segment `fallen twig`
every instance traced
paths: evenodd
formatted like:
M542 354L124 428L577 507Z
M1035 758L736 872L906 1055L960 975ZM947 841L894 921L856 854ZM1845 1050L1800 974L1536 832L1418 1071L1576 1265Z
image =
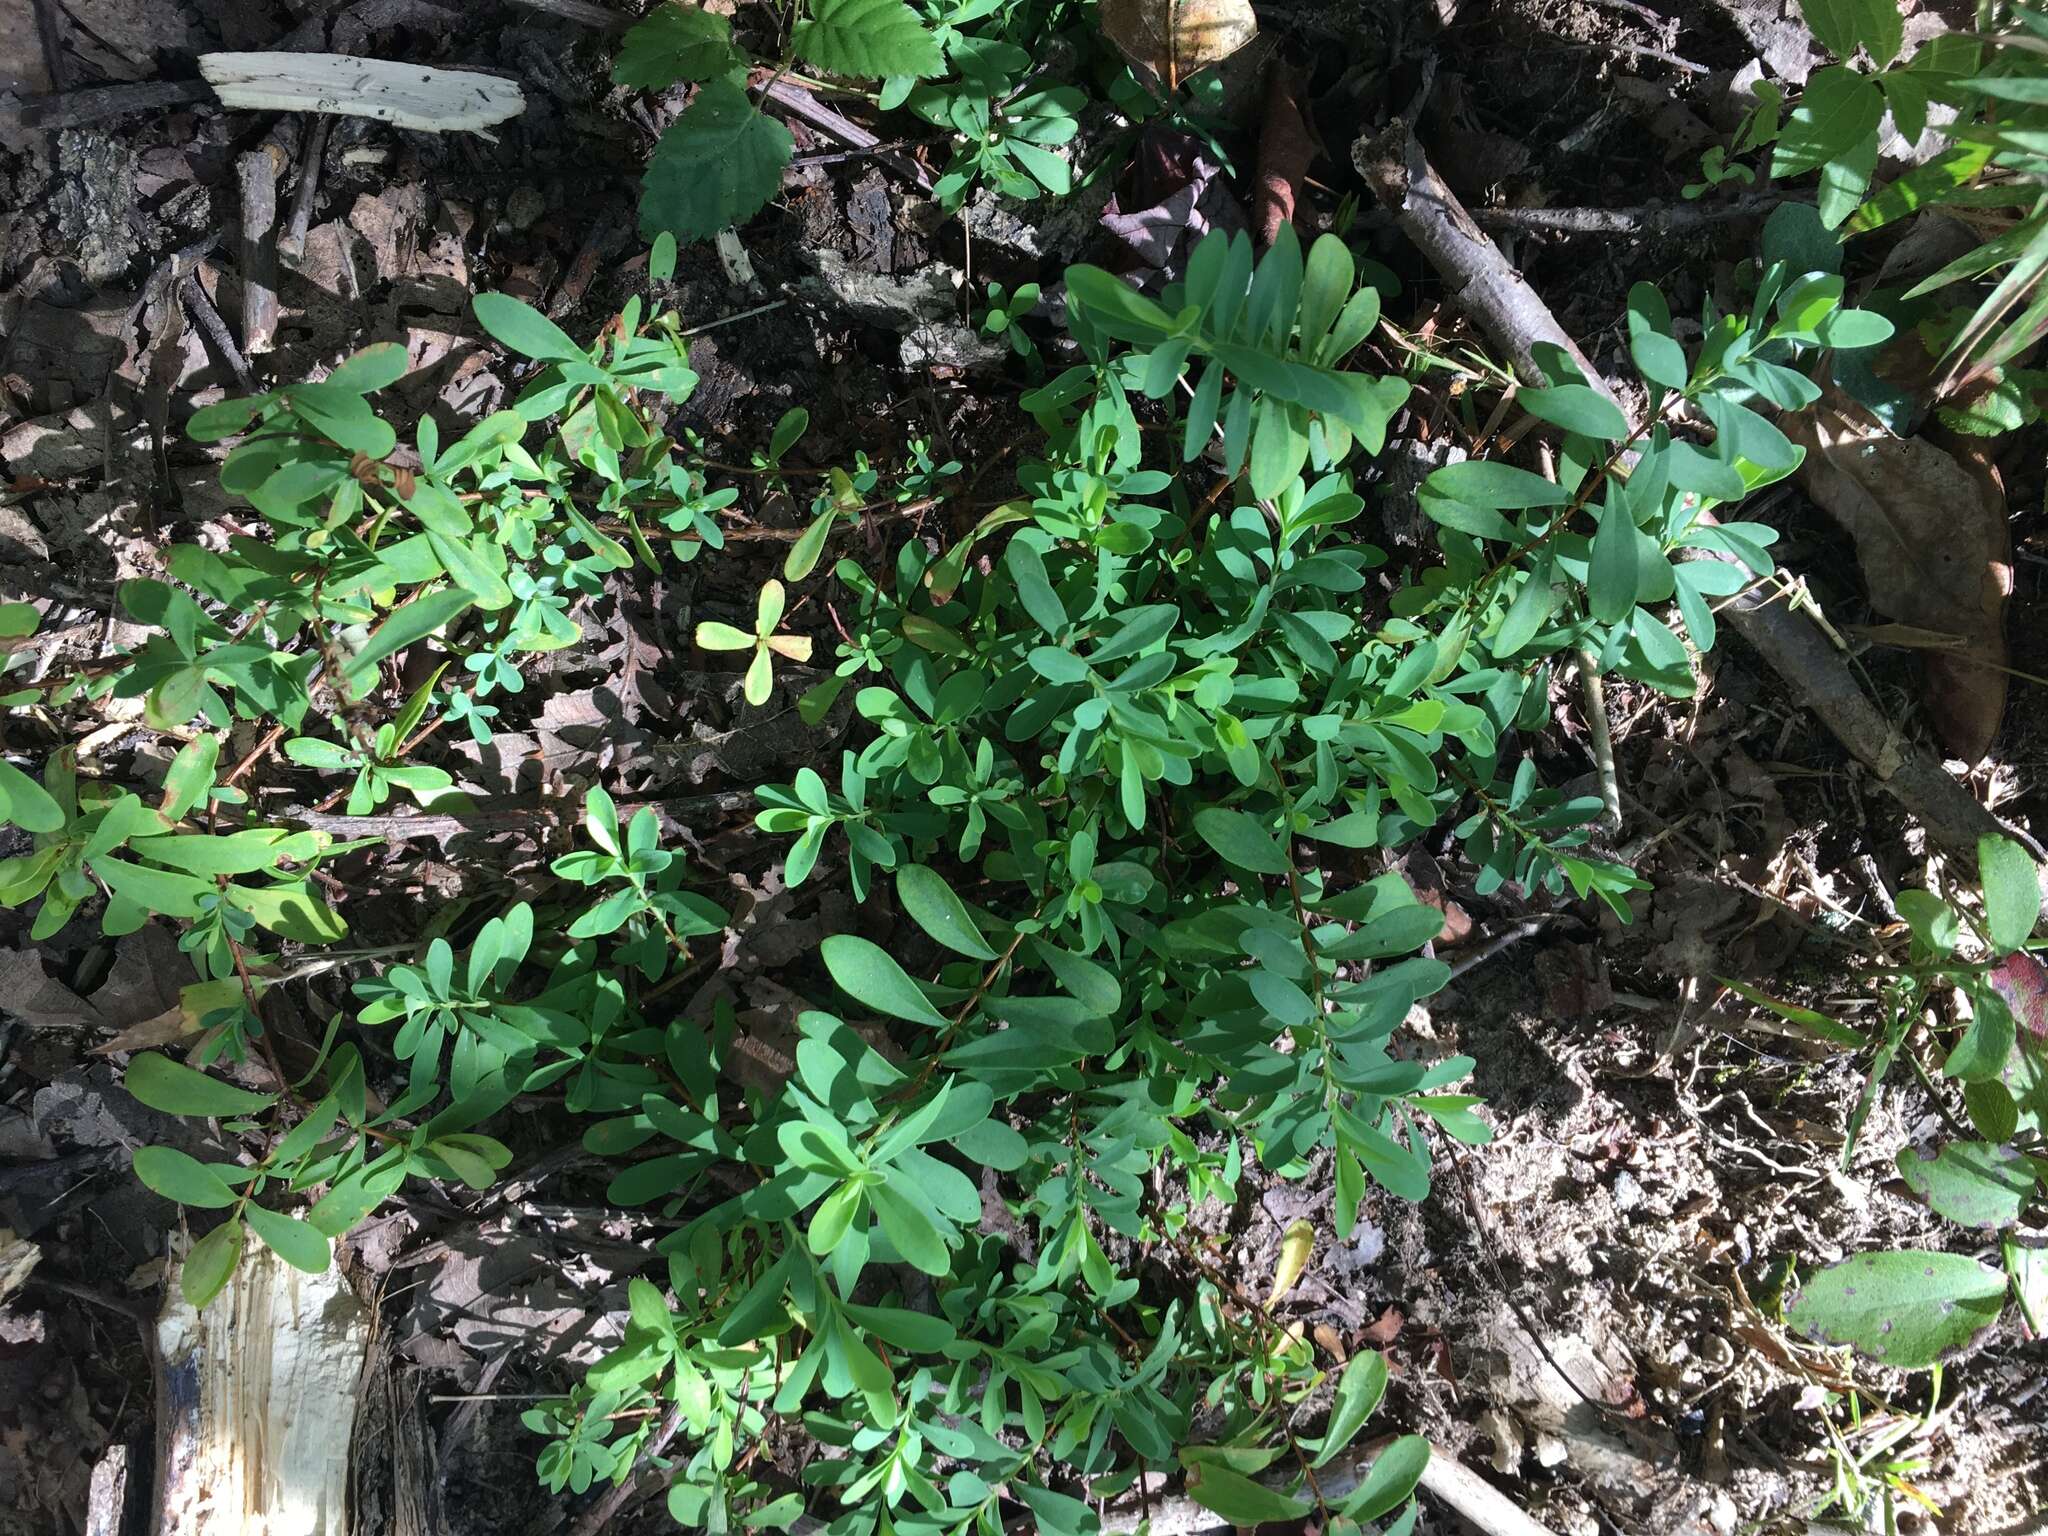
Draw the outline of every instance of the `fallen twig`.
M254 393L255 387L247 360L237 347L225 321L199 281L196 273L187 273L179 283L179 293L187 309L193 316L235 376L240 387L246 392Z
M876 158L914 181L922 191L930 192L933 184L929 173L917 162L906 156L880 149L880 137L821 102L805 87L791 80L776 78L769 81L762 94L813 127L856 149L876 151Z
M11 109L10 115L22 127L55 130L81 126L123 116L164 111L210 98L212 93L203 81L151 81L83 89L41 97Z
M1582 685L1590 750L1594 759L1603 806L1601 824L1610 837L1618 835L1623 827L1619 785L1603 681L1597 658L1590 649L1581 646L1576 653L1576 664Z
M1539 343L1561 348L1590 380L1598 380L1598 372L1495 245L1483 233L1457 197L1431 167L1408 124L1397 118L1377 135L1356 141L1352 162L1401 229L1430 260L1447 283L1453 298L1506 353L1527 384L1547 382L1532 350Z
M1762 217L1789 199L1777 194L1759 194L1720 204L1653 204L1614 209L1585 207L1477 209L1471 216L1481 228L1567 235L1619 235L1641 237L1685 233L1743 218Z
M305 149L287 226L276 242L277 256L285 265L296 268L303 255L332 119L323 113L316 120Z

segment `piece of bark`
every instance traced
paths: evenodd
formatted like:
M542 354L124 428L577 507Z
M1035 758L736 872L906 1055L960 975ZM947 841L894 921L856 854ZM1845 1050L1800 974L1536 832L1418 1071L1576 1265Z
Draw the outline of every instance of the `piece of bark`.
M1923 826L1929 835L1974 872L1978 838L1989 835L2015 836L2044 859L2038 844L2001 823L1926 750L1909 740L1868 698L1844 658L1807 615L1774 591L1758 588L1744 593L1722 610L1736 632L1782 676L1798 698ZM1413 136L1398 119L1388 129L1354 144L1353 163L1450 286L1472 321L1520 367L1536 368L1532 347L1539 342L1562 347L1578 363L1586 381L1634 419L1632 412L1566 335L1542 301L1511 267L1432 170Z
M1506 352L1525 382L1537 386L1547 381L1532 348L1542 342L1564 350L1590 382L1600 375L1538 297L1475 222L1455 194L1431 166L1407 124L1397 117L1382 132L1354 143L1353 164L1405 234L1427 256L1449 288L1452 299Z
M1303 183L1315 153L1314 140L1297 96L1293 71L1278 58L1269 66L1264 113L1258 152L1258 181L1255 194L1253 223L1261 248L1270 246L1282 228L1292 223Z
M372 1317L335 1268L316 1275L293 1270L260 1244L247 1251L225 1290L202 1314L186 1304L174 1282L156 1328L159 1359L157 1529L169 1536L349 1536L349 1462L357 1392L372 1334Z
M274 233L277 217L277 182L289 158L274 137L236 159L240 209L237 245L237 269L242 279L242 353L252 357L271 349L279 315L278 267Z
M89 1483L85 1536L123 1536L130 1483L129 1451L125 1443L111 1446L94 1466Z

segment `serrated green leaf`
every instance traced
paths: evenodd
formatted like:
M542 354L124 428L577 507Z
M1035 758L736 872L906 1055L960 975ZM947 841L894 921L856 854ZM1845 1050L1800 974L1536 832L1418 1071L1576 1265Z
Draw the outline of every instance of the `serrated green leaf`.
M724 227L740 224L762 208L779 188L782 170L790 158L794 142L786 127L758 111L740 86L721 76L703 83L688 109L664 133L644 172L640 211L641 232L650 240L664 230L684 239L706 238Z
M732 45L730 20L694 5L673 3L660 6L624 33L613 67L614 81L622 86L659 90L677 83L704 81L744 65L744 56Z
M1800 0L1800 9L1816 40L1839 60L1848 60L1860 46L1867 49L1880 69L1892 62L1903 42L1903 9L1897 0Z
M1816 169L1853 149L1875 133L1885 108L1882 95L1873 79L1841 65L1815 71L1786 121L1773 153L1772 174L1785 177Z
M938 41L904 0L812 0L808 19L798 23L791 33L791 45L797 56L829 73L867 78L904 77L930 78L941 73L944 66Z

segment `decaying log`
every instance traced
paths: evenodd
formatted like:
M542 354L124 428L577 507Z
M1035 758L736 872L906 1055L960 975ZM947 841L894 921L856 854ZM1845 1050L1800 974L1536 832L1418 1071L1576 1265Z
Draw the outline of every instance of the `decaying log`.
M371 1315L335 1269L315 1276L294 1270L263 1248L252 1246L226 1288L202 1314L189 1307L174 1284L158 1323L158 1449L156 1527L161 1536L349 1536L349 1463L357 1392L372 1334Z

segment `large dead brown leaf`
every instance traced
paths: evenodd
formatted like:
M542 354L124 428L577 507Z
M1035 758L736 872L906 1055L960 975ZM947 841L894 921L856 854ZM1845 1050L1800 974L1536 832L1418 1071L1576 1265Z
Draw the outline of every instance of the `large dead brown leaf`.
M1803 489L1852 534L1874 609L1905 625L1960 638L1954 650L1929 651L1925 659L1925 706L1949 752L1973 765L1987 753L2002 719L2007 690L2004 608L2013 583L2005 499L1995 472L1983 462L1960 459L1923 438L1897 438L1839 390L1831 388L1810 411L1782 423L1789 436L1808 450L1799 474Z
M1099 15L1103 33L1135 63L1150 70L1171 90L1196 71L1225 59L1251 41L1258 29L1249 0L1101 0Z

